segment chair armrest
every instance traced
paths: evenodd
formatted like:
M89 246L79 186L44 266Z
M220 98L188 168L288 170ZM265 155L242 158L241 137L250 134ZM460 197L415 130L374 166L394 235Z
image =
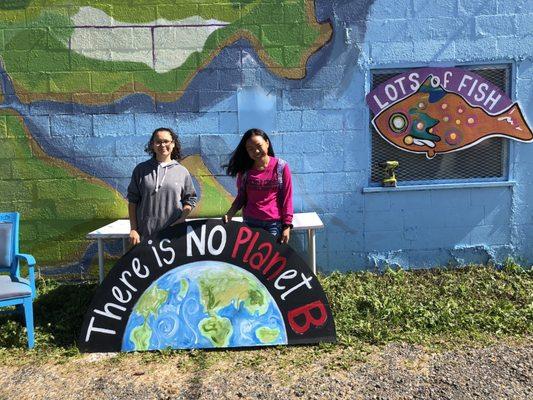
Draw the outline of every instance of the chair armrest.
M27 263L29 267L33 267L34 266L36 262L33 256L28 254L16 254L15 256L20 259L20 258L24 259Z
M35 280L34 266L36 262L33 256L28 254L16 254L15 257L20 260L21 259L25 260L28 265L28 267L29 277L28 277L30 284L32 292L32 298L35 298L37 293L36 291Z

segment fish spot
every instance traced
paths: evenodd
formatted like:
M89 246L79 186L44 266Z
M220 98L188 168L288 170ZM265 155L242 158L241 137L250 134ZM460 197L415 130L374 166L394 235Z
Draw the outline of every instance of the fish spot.
M418 104L418 106L420 109L424 109L425 107L425 103L421 102Z
M461 107L458 107L457 111L460 115L461 114L464 112L464 109Z
M451 119L447 116L444 116L443 119L444 122L447 122Z
M424 124L423 122L419 122L416 124L416 128L419 130L422 130L424 128Z
M461 124L461 120L458 119L454 122L458 125L460 125Z
M448 108L448 104L447 103L443 103L441 106L442 109L444 110Z
M411 145L413 142L413 137L409 135L407 136L405 136L403 140L406 145Z

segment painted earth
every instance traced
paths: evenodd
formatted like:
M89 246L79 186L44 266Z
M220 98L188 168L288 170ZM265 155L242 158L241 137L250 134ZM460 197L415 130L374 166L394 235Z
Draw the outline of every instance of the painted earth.
M135 305L129 319L123 336L122 351L152 350L163 349L239 347L287 344L287 338L283 318L276 303L264 285L250 273L228 263L209 261L200 261L181 266L170 271L159 278L144 292Z

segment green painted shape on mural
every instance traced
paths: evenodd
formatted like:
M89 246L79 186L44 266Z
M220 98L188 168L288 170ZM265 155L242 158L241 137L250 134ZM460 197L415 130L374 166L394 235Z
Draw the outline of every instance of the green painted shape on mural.
M209 170L199 155L191 155L180 162L186 167L196 180L200 186L200 201L193 211L191 217L218 217L224 214L230 208L233 198L217 180Z
M139 326L134 328L131 332L130 340L135 344L135 349L139 351L148 350L152 333L152 331L146 319L142 326Z
M24 91L32 93L45 93L48 87L51 93L113 93L119 91L128 92L133 90L127 88L133 78L141 87L134 90L165 93L184 89L186 85L197 72L228 40L244 31L254 37L273 64L285 68L301 68L305 55L309 54L309 46L315 42L320 34L319 26L308 24L306 0L293 1L255 2L236 8L229 3L220 3L216 1L195 0L181 7L164 7L168 0L159 0L152 3L157 17L175 20L197 15L207 19L215 18L232 23L209 36L202 51L193 53L178 69L159 74L143 62L115 62L92 59L68 50L67 43L73 28L65 10L63 0L46 2L46 7L39 3L33 3L27 18L32 18L26 27L26 20L13 15L21 10L0 10L0 28L10 28L4 44L5 49L0 51L7 72L38 72L43 74L16 75L12 78ZM112 13L113 17L122 21L136 23L154 21L154 13L134 12L122 0L109 1L104 4L97 1L80 0L72 2L71 15L78 11L77 6L91 6ZM283 21L284 13L301 22ZM89 76L85 71L91 71L91 78L98 83L91 87ZM115 71L111 80L105 71ZM55 13L54 5L58 6L59 11Z
M48 157L30 140L20 117L7 110L0 110L0 126L4 125L6 132L0 147L0 161L2 168L0 179L0 211L19 211L21 215L21 249L34 255L40 265L62 264L78 259L85 250L88 243L84 238L87 233L117 218L124 218L127 214L127 204L120 194L96 179L87 176L66 163Z
M233 327L231 321L227 318L214 315L203 319L199 322L198 326L200 333L205 337L211 342L213 346L218 347L228 347L231 336L233 332Z

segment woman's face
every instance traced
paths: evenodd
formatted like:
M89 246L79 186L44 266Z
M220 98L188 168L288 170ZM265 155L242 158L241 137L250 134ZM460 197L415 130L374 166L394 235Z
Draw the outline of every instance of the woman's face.
M246 150L250 158L255 161L259 160L268 154L269 142L261 136L257 135L253 135L247 140L245 144Z
M155 134L152 144L152 148L158 159L165 159L168 157L170 157L174 148L175 144L169 131L160 131Z

